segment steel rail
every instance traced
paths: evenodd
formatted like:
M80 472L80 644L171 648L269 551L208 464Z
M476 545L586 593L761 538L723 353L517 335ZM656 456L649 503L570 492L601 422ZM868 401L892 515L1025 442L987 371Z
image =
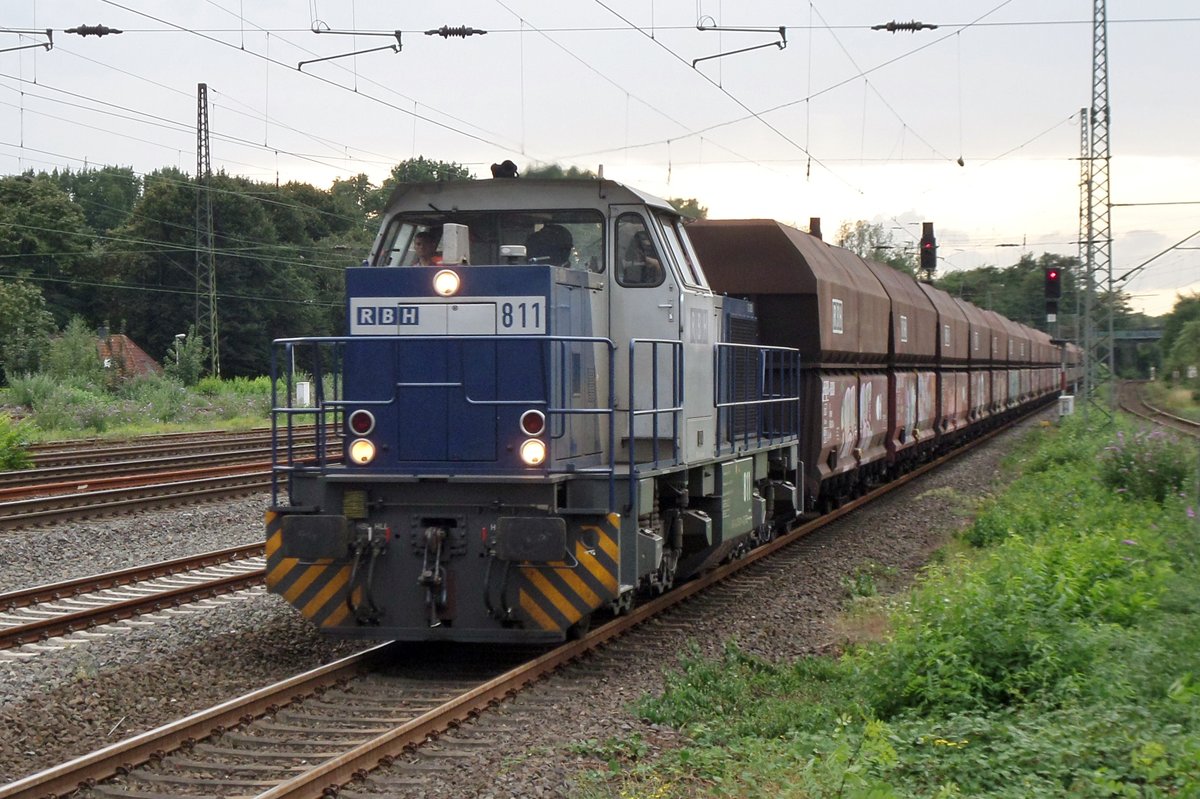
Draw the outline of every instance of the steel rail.
M259 448L169 456L88 464L41 467L0 473L0 497L14 497L19 495L21 489L31 486L54 488L61 486L77 487L83 481L93 486L97 483L96 473L102 470L105 479L156 472L181 471L188 469L211 468L213 463L228 465L270 460L270 448L265 446ZM312 455L316 445L298 448L307 455Z
M0 611L4 611L67 598L175 575L194 570L231 563L263 555L265 548L264 543L258 542L119 570L17 590L0 594Z
M353 677L365 670L378 655L394 644L388 642L304 673L111 745L0 787L0 799L62 796L94 784L100 779L129 770L186 744L260 716Z
M1150 404L1142 397L1140 388L1143 381L1124 381L1119 388L1118 397L1118 405L1120 409L1136 417L1168 427L1177 432L1193 437L1200 437L1200 422L1175 415Z
M269 446L271 442L271 429L257 428L253 430L234 432L222 431L144 436L129 440L81 439L35 444L28 447L28 454L38 466L45 467L66 464L85 464L163 454L196 453L217 453L250 446ZM302 426L297 425L297 435L303 442L315 439L316 430L312 425ZM336 431L330 430L329 435L337 435Z
M240 573L208 579L202 583L168 588L139 597L107 603L101 606L71 611L6 628L0 628L0 650L15 647L77 632L93 627L142 615L261 585L265 576L265 567L258 567Z
M87 516L109 515L140 509L169 506L206 499L229 498L269 489L271 476L265 471L243 472L221 476L73 494L60 494L48 497L19 500L0 505L0 530Z

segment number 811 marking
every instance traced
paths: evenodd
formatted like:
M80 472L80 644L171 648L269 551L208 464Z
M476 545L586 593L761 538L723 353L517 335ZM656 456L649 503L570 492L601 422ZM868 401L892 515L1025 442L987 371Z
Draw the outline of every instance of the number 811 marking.
M505 302L501 303L499 309L499 326L503 331L512 332L542 332L544 328L542 300L526 300L528 301Z

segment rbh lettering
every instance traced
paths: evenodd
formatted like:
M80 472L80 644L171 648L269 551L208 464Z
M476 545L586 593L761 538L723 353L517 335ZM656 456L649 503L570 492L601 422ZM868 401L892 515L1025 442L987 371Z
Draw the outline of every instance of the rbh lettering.
M360 306L357 310L356 324L360 326L419 326L419 306Z

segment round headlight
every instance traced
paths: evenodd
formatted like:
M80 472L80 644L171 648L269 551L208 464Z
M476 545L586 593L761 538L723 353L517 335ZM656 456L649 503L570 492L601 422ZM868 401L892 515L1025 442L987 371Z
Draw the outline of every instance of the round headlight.
M537 436L541 434L545 428L545 416L540 410L527 410L520 418L520 425L523 432L529 436Z
M460 279L456 272L449 269L445 269L437 271L433 278L433 288L436 294L445 297L449 297L454 295L459 291L460 285Z
M369 434L373 431L375 424L375 419L372 413L366 410L356 410L349 415L348 420L348 425L352 433L359 436L364 436Z
M523 462L530 466L538 466L544 463L546 456L546 446L544 442L538 439L528 439L520 446L520 456Z
M350 445L349 451L351 461L359 465L366 465L373 461L376 454L376 449L374 444L370 440L363 438L359 438L354 440Z

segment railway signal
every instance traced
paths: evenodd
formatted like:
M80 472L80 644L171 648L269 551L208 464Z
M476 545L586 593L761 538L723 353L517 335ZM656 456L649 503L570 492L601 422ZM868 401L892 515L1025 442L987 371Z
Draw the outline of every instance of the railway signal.
M932 222L924 222L922 236L920 240L920 258L919 267L921 272L931 281L936 271L937 253L937 246Z
M1051 299L1056 300L1061 297L1062 289L1062 273L1060 269L1056 267L1049 267L1045 269L1045 297L1049 300Z

